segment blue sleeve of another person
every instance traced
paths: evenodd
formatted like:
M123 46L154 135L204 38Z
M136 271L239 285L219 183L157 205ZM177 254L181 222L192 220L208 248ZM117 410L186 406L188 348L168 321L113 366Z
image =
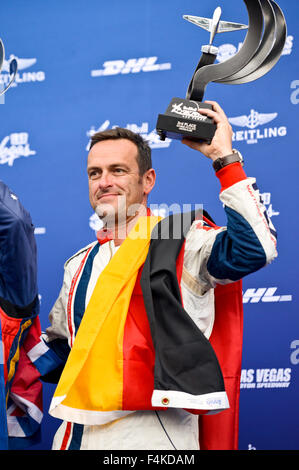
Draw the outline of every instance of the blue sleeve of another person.
M36 304L34 309L38 308L37 266L37 252L34 231L34 227L30 215L24 208L17 197L4 183L0 181L0 298L1 304L7 306L12 305L16 310L23 309L33 303Z

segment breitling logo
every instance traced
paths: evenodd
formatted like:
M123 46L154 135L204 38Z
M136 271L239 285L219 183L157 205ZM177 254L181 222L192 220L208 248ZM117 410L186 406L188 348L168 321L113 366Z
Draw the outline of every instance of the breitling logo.
M20 58L12 54L11 54L8 60L4 60L3 65L1 70L0 81L0 85L4 86L8 83L9 79L9 65L12 59L16 59L18 67L18 71L20 71L31 67L36 64L37 60L36 58ZM17 87L16 86L22 83L36 82L40 82L45 80L45 72L41 70L37 71L33 71L18 73L16 75L15 80L11 86Z
M2 72L8 72L9 74L9 66L10 62L13 58L17 60L19 70L25 69L35 64L37 60L36 58L32 58L26 59L19 58L11 54L9 60L5 60L3 61Z
M260 125L266 124L267 123L273 120L277 117L278 113L269 113L267 114L259 113L253 109L251 109L249 116L243 115L237 117L229 118L229 122L232 124L243 127L247 127L251 129L253 129Z
M235 117L230 117L229 121L233 126L244 127L248 129L241 131L235 131L233 135L233 141L245 141L249 144L258 143L259 140L264 139L279 137L285 136L287 132L287 128L285 126L275 127L269 127L259 128L261 127L277 118L278 113L260 113L253 109L251 109L249 115L242 115Z

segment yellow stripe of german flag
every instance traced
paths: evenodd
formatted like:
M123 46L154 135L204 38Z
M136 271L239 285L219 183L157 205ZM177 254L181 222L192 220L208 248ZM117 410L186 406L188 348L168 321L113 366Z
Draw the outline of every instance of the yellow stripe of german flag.
M72 349L54 395L54 397L63 397L62 405L79 410L105 411L114 410L122 410L123 384L123 341L124 327L131 297L135 284L139 269L143 265L147 255L150 241L150 235L153 228L160 219L159 217L141 217L135 226L107 266L100 275L82 320Z

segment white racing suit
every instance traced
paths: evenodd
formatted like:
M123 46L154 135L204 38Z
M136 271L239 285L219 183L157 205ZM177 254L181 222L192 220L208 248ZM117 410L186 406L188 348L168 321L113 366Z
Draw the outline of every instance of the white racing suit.
M254 178L247 178L239 164L232 164L217 172L222 187L219 200L224 204L227 217L227 227L217 227L205 220L201 221L195 220L186 236L182 276L180 285L184 308L207 338L211 336L214 320L214 289L217 284L226 284L236 281L268 264L277 256L275 231L263 205ZM104 425L87 425L63 422L56 433L53 444L53 449L153 450L166 449L190 450L199 449L198 426L198 416L181 409L169 409L167 411L141 410L131 413L120 419L113 419ZM31 358L44 376L48 370L45 364L53 361L52 369L56 368L73 343L78 327L73 312L74 297L86 259L87 253L93 252L92 260L89 257L89 268L84 275L88 277L85 291L82 295L81 301L87 305L99 276L117 249L112 240L101 244L100 249L93 249L98 245L97 241L81 249L66 262L63 284L59 296L50 313L51 326L46 330L43 344L33 348ZM55 381L52 376L48 381Z

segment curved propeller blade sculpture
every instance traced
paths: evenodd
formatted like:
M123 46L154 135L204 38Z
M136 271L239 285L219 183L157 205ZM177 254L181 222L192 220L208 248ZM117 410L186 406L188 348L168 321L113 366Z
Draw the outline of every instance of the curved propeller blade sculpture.
M284 16L278 5L272 0L243 0L246 6L248 12L249 22L248 30L243 45L236 55L224 62L215 65L216 53L203 53L189 85L186 96L187 99L198 101L202 101L205 90L208 83L213 82L227 84L241 84L253 81L261 77L270 71L280 58L286 40L287 30Z

